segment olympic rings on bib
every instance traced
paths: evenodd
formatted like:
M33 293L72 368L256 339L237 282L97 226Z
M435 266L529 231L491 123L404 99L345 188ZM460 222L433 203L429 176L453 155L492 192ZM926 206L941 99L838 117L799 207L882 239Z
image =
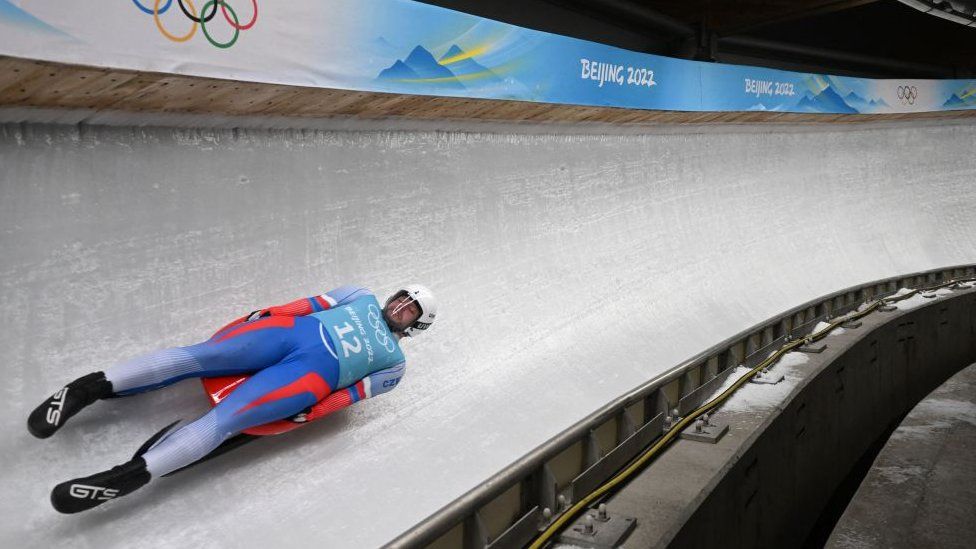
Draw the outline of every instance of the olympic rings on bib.
M382 316L379 310L375 305L369 304L367 311L367 320L369 324L375 331L375 337L378 343L389 353L393 353L395 349L395 343L387 336L385 331L380 328L380 324Z
M203 5L199 14L191 0L176 0L181 12L192 23L188 33L181 35L176 35L167 30L159 16L167 12L173 4L173 0L165 0L165 4L159 7L163 0L154 0L151 8L146 6L142 0L131 0L140 11L152 16L158 31L167 39L174 42L187 42L194 36L199 25L207 41L215 47L223 49L229 48L235 44L239 37L241 32L251 29L258 20L258 7L257 0L251 0L253 11L252 16L247 23L241 24L236 12L230 5L227 0L207 0ZM234 30L232 38L225 42L218 42L212 35L208 27L212 22L219 8L226 21Z

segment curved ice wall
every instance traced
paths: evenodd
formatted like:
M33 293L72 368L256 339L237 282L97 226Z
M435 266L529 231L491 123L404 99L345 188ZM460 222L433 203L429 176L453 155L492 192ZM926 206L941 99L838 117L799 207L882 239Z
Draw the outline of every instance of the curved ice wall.
M305 546L308 538L325 547L363 547L381 544L609 400L726 337L811 298L872 279L976 260L975 125L810 130L785 128L676 134L588 136L485 133L244 131L0 125L0 287L2 390L0 474L9 494L0 503L0 546L49 547L57 540L91 546ZM139 352L200 341L227 320L248 311L348 283L368 285L382 295L411 280L429 284L443 301L438 323L422 338L406 342L408 373L399 389L284 437L263 440L86 515L58 516L47 503L48 490L59 481L123 462L150 434L176 418L192 419L207 407L195 380L149 395L98 403L49 441L34 440L23 426L28 411L61 383Z

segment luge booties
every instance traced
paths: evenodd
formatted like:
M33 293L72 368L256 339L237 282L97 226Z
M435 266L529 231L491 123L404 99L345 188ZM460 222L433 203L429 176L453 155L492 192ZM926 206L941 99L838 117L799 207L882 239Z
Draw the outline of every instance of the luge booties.
M54 434L66 421L84 408L97 400L113 396L112 384L105 378L104 372L96 372L82 377L70 383L47 399L30 414L27 424L29 432L37 438L47 438Z
M67 514L76 513L90 509L108 501L131 493L145 485L150 481L152 475L147 471L145 459L138 457L128 462L106 471L86 477L76 479L59 484L52 490L51 497L52 504L57 511Z

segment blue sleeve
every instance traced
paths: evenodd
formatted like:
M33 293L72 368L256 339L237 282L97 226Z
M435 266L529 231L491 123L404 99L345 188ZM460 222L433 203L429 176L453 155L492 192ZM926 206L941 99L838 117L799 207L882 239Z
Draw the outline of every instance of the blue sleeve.
M371 374L361 379L354 385L331 394L314 405L304 416L304 421L313 421L319 419L367 398L390 391L398 385L405 371L405 363L401 362L394 366Z
M374 295L373 292L365 288L357 286L345 285L329 291L321 296L332 307L347 304L361 297Z
M376 395L388 392L395 388L400 382L405 372L405 362L400 362L394 366L386 369L375 372L363 378L363 398L369 398Z

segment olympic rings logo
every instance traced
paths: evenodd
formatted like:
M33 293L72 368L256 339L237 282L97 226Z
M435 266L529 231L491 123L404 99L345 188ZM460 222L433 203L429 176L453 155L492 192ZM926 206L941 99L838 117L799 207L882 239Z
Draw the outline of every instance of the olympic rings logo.
M914 86L898 86L897 91L897 95L902 104L913 105L918 97L918 89Z
M380 323L381 319L379 309L371 303L368 307L368 312L367 319L370 326L374 328L377 341L391 354L394 350L394 343L387 335L385 331L380 328Z
M178 5L184 16L190 20L192 24L189 31L182 35L176 35L170 32L162 23L160 16L168 11L173 4L174 0L165 0L165 4L160 7L162 0L153 0L153 7L148 7L139 0L132 0L136 7L147 15L151 15L157 28L162 35L171 41L180 43L189 41L195 34L199 26L207 40L215 47L223 49L229 48L235 44L241 32L251 29L257 21L258 15L258 9L257 0L252 0L253 14L250 20L246 23L241 23L235 10L224 0L207 0L198 14L192 0L176 0ZM219 42L212 36L208 27L218 11L218 7L229 25L235 30L233 35L227 42Z

